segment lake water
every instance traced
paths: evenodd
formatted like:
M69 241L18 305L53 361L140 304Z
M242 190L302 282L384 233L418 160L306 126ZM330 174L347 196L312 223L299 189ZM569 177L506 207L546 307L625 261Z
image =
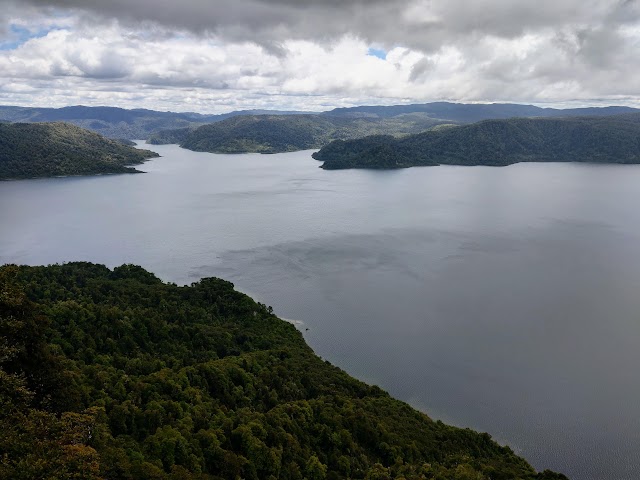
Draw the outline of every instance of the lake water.
M608 166L561 164L521 164L503 168L473 167L432 167L390 171L323 171L307 152L273 155L216 155L190 152L174 146L153 146L163 157L141 166L148 174L0 182L0 263L44 264L84 259L113 266L126 262L140 264L167 280L186 284L205 276L218 276L233 281L239 289L274 307L279 316L299 322L307 340L318 354L365 381L378 384L397 397L448 423L486 431L527 458L535 467L559 470L576 479L640 479L640 166Z

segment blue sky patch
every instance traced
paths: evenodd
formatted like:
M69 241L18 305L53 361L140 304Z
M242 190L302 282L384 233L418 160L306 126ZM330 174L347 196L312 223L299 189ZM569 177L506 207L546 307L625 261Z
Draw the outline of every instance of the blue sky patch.
M0 50L11 50L15 49L29 40L35 38L40 38L46 36L51 31L56 29L56 27L52 27L35 30L31 30L19 25L12 24L8 27L10 31L7 38L3 41L0 41Z
M383 60L386 60L387 53L384 49L369 48L367 52L367 55L372 56L379 58Z

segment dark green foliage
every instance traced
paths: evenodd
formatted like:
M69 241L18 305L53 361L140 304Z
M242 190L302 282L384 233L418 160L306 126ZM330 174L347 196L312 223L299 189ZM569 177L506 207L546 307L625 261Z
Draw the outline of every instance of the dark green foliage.
M223 153L238 153L247 152L270 153L316 148L323 143L323 138L327 138L327 132L335 129L331 122L323 120L317 116L309 115L291 117L287 116L240 116L200 127L191 133L182 141L181 146L190 150Z
M346 118L316 115L244 115L231 118L192 130L181 130L164 133L152 137L151 142L161 143L179 140L182 147L192 150L219 153L243 153L247 152L268 153L276 153L319 148L335 139L347 139L382 133L399 135L419 132L443 122L419 115L400 116L390 119Z
M543 108L530 105L493 103L489 104L467 104L444 102L431 102L433 103L386 106L361 106L346 108L339 108L326 112L325 115L351 117L387 118L407 114L421 113L435 119L446 120L453 123L469 123L489 119L501 119L519 117L557 117L597 115L612 115L626 113L638 112L638 110L630 107L613 106L607 107L594 107L566 109Z
M242 112L234 112L218 115L205 115L189 112L185 113L165 112L142 109L129 110L115 107L100 107L72 106L61 108L43 108L8 106L0 106L0 119L13 122L67 122L96 132L109 138L144 139L161 130L194 127L221 120L228 117L243 114L265 113L259 110ZM270 113L292 114L298 112L272 112Z
M114 139L118 142L124 145L129 146L135 147L136 145L136 143L134 141L122 138L117 138L119 139Z
M144 109L130 110L112 107L71 106L62 108L42 108L7 106L0 106L0 121L21 122L48 122L63 121L94 131L110 138L147 139L153 144L182 143L184 129L194 129L199 126L241 115L285 115L300 114L304 112L258 110L236 111L218 115L205 115L194 113L163 112ZM372 125L361 124L360 131L353 135L332 137L331 139L352 138L375 134L404 134L422 131L437 123L467 123L493 118L609 115L637 111L628 107L616 107L569 109L562 110L515 104L459 104L444 102L436 102L424 104L386 106L364 106L348 108L339 108L319 114L330 121L341 119L356 119L382 122L385 127L371 130ZM173 132L165 134L166 129Z
M329 169L358 168L396 168L444 164L457 165L480 165L503 166L520 162L584 162L607 163L640 163L640 114L635 113L614 116L564 118L552 119L546 118L530 119L488 120L470 125L438 129L398 139L378 136L343 142L333 142L314 154L314 158L325 162L322 168Z
M257 134L258 139L241 129L235 136L225 133L226 129L211 132L213 144L207 151L239 153L249 151L272 152L295 148L320 148L331 140L357 138L376 134L402 135L420 132L440 123L462 124L488 119L523 117L544 117L598 115L611 115L638 110L626 107L616 107L569 109L562 110L515 104L459 104L444 102L423 104L384 106L365 106L337 109L312 115L320 118L321 133L309 131L316 139L314 146L297 147L299 132L294 131L290 137L283 137L277 133L265 140L262 133ZM56 109L7 106L0 106L0 121L21 122L47 122L64 121L94 131L110 138L146 139L152 144L184 143L188 133L198 127L237 116L264 116L276 117L301 114L305 112L256 110L236 111L218 115L205 115L194 113L161 112L143 109L126 110L122 108L73 106Z
M154 145L177 144L182 144L187 138L196 128L185 128L173 129L167 130L163 130L154 133L150 135L147 139L147 143Z
M52 108L38 108L5 106L0 108L0 118L14 122L67 122L96 132L110 138L142 139L147 138L150 134L159 130L199 125L215 120L215 116L205 116L187 113L160 112L142 109L130 110L111 107L95 107L73 106L56 109Z
M85 175L119 173L136 173L137 170L126 166L143 163L148 158L159 156L154 152L132 148L117 141L111 140L73 125L62 123L15 123L13 124L0 124L0 180L26 178L74 175Z
M78 427L90 425L90 437L66 436L78 439L79 451L62 451L39 465L68 465L69 472L82 468L94 473L99 454L99 474L106 479L221 479L383 478L468 479L562 479L549 472L540 475L508 448L497 445L488 435L437 423L377 388L365 385L314 355L294 326L275 317L269 308L234 290L231 283L209 277L187 287L164 283L138 266L126 265L112 270L86 262L46 267L0 267L0 280L10 274L18 277L7 298L20 297L18 282L48 323L38 343L67 378L63 387L70 398L60 431L76 432ZM8 472L14 471L24 455L14 450L3 460ZM28 450L28 438L15 429L12 438L18 438L23 452ZM16 416L27 407L16 407L16 413L4 418L4 424L17 426ZM18 376L33 368L19 369L20 361L9 370ZM20 376L17 385L8 389L20 393ZM15 343L9 335L4 344ZM65 463L65 454L74 455Z
M99 409L91 409L80 413L65 411L77 407L70 400L73 396L73 379L64 364L65 359L53 351L45 336L50 328L46 318L38 314L35 304L29 301L17 282L18 268L9 266L0 269L0 478L16 480L78 478L86 480L98 479L100 469L96 450L87 444L94 428Z
M635 110L624 107L564 110L544 109L532 106L503 104L473 105L441 103L382 107L356 107L348 109L338 109L318 115L241 115L197 128L186 128L159 132L149 137L149 143L155 144L176 143L187 149L217 153L242 153L246 152L273 153L320 148L333 141L357 139L373 135L391 135L397 137L432 130L439 131L438 126L445 124L457 124L490 118L509 118L520 115L535 116L573 116L589 113L601 116ZM363 150L363 154L349 161L361 168L395 168L406 165L407 161L398 150L397 145L406 145L407 150L411 149L411 141L391 138L387 143L393 148L382 147L376 139L372 139L377 148L370 151L365 145L350 142L346 148L358 151ZM437 163L428 158L422 160L424 165Z

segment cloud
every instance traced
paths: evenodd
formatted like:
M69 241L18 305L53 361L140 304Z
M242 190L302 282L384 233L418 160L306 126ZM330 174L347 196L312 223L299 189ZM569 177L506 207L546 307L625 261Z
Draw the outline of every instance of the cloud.
M29 33L11 41L11 28L4 31L8 47L0 51L0 101L6 103L101 103L156 108L218 112L238 108L283 108L317 110L333 106L442 100L465 101L508 101L534 103L638 103L640 88L636 56L640 45L640 9L636 1L594 0L541 0L521 3L511 0L324 0L236 0L232 1L184 0L175 3L155 0L23 0L9 3L0 13L4 25L15 25Z
M524 2L509 0L316 0L237 0L230 2L219 0L183 0L179 2L160 2L156 0L51 0L21 0L21 4L26 4L43 9L73 9L78 12L91 12L91 17L116 18L126 24L152 22L173 29L182 29L198 33L210 33L235 41L253 41L260 44L273 45L292 39L324 42L349 34L370 43L381 43L388 47L401 45L425 51L431 51L464 38L489 36L512 38L543 29L615 27L626 24L636 24L640 16L640 9L635 1L597 0L539 0L535 2Z

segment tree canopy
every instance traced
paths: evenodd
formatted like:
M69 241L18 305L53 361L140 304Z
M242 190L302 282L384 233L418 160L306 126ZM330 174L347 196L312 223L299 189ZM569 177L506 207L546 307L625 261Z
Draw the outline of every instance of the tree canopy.
M479 165L502 166L520 162L582 162L605 163L640 163L640 113L610 116L563 118L518 118L499 120L488 120L468 125L433 129L419 134L398 138L387 136L373 136L355 140L333 142L312 155L316 159L322 161L324 169L367 168L401 168L413 166L429 166L442 164L457 165Z
M392 118L373 118L324 115L245 115L237 116L193 129L186 128L159 132L151 136L147 142L154 144L177 143L186 149L216 153L276 153L319 148L336 139L352 139L380 133L399 135L420 132L444 122L422 114L397 116Z
M86 262L44 267L0 267L0 478L165 479L344 479L561 479L566 477L550 472L536 473L527 462L486 435L442 424L396 400L377 387L364 384L315 355L294 326L274 316L271 309L234 290L230 282L208 277L188 287L165 283L138 266L126 265L112 269Z
M155 152L137 149L117 141L105 138L98 134L70 124L54 122L55 123L22 123L0 124L0 180L71 175L88 175L118 173L135 173L139 171L127 166L143 163L146 159L159 156Z

